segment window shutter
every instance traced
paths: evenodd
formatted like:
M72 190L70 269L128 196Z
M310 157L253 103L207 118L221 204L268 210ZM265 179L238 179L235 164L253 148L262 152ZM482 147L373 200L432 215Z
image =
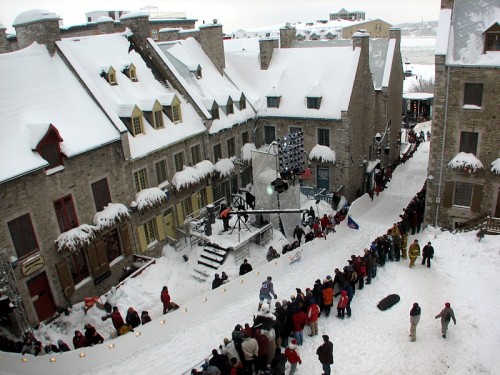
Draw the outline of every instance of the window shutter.
M87 248L87 253L90 269L91 275L95 278L101 275L100 271L98 254L97 253L97 249L95 245L92 245Z
M58 273L60 282L64 293L68 298L75 293L75 287L69 267L66 260L61 260L55 264L56 269Z
M99 275L101 275L110 270L109 262L108 262L106 249L105 245L103 241L101 241L96 244L97 253L97 257L99 264Z
M141 225L137 227L138 238L139 242L139 246L142 253L146 252L147 248L147 244L146 237L144 229L145 228Z
M207 186L206 188L207 198L208 204L212 204L214 201L213 189L212 186Z
M443 207L447 208L451 208L451 207L453 203L453 198L454 188L455 184L454 181L446 181L445 184L443 200Z
M483 195L483 185L475 184L473 186L472 198L471 207L470 207L472 212L480 212L481 208L481 204Z
M162 214L160 215L155 218L156 219L156 223L158 234L158 240L160 241L164 240L166 236L165 231Z
M131 255L132 255L133 251L132 246L128 232L128 229L126 225L123 225L120 230L120 236L124 255L127 257Z
M184 216L183 212L182 203L177 203L176 208L178 221L179 227L182 227L184 224Z
M165 225L165 231L166 235L174 239L176 239L177 238L176 233L174 227L174 218L172 213L169 213L169 214L163 217L164 227Z
M196 193L191 196L193 214L193 218L196 218L200 216L200 211L198 195L197 193Z

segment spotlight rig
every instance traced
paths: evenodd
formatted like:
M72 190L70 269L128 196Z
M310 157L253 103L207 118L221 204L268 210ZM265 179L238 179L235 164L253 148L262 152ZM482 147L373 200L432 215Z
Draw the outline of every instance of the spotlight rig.
M304 153L304 140L303 131L292 133L277 140L278 146L278 150L279 172L282 179L287 180L293 179L294 176L303 173Z

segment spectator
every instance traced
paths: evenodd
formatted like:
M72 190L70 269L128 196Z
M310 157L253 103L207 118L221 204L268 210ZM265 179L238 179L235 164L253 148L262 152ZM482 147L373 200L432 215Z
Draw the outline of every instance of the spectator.
M416 329L419 322L421 313L421 309L418 304L419 303L414 303L412 308L410 312L410 325L411 323L410 329L410 333L411 341L414 342L416 341Z
M429 243L423 247L422 252L423 257L421 265L422 264L423 266L426 262L429 269L431 266L431 261L430 261L433 257L434 253L434 249L431 244L431 242L427 242Z
M248 263L247 259L244 259L243 264L240 265L239 274L240 276L252 271L252 266Z
M103 343L104 339L103 338L89 322L85 326L85 337L87 342L87 346L91 346Z
M338 313L337 317L343 319L345 318L345 310L348 303L349 299L345 290L342 290L341 292L341 296L338 302L337 309Z
M271 362L271 374L274 375L285 375L285 368L287 360L287 357L282 353L280 348L278 346L275 350L275 355L272 361Z
M447 331L450 320L454 320L453 321L456 326L456 320L453 309L451 307L450 303L446 301L445 306L445 307L439 314L435 316L435 319L440 318L441 318L442 336L444 338L446 338Z
M308 322L311 332L309 336L314 336L318 334L318 318L320 314L320 310L319 306L315 303L313 301L313 303L309 305L307 314Z
M220 371L221 375L229 375L230 370L230 366L229 362L228 357L224 354L219 353L216 349L212 349L212 356L209 361L208 364L215 367Z
M271 260L276 259L280 257L280 256L276 250L271 246L270 246L266 255L266 258L268 262L273 261Z
M412 268L415 264L415 262L418 256L420 256L420 247L416 238L413 243L409 246L408 253L410 260L410 262L409 267Z
M61 339L60 339L57 341L58 345L58 351L61 352L66 352L71 350L67 344Z
M88 343L86 337L78 330L76 330L73 339L73 344L75 349L81 348L91 345L89 344Z
M223 271L222 270L221 277L222 283L228 282L228 275Z
M293 233L293 238L298 240L299 245L301 244L301 240L302 238L305 234L304 230L298 225L296 225L296 226Z
M217 288L221 285L222 285L223 281L218 273L216 273L212 282L212 289L216 289Z
M287 359L289 363L290 361L291 367L289 374L290 375L294 375L297 367L297 363L301 364L302 362L301 358L296 350L297 346L297 341L296 339L292 339L290 343L286 349L285 350L285 355Z
M322 365L323 369L323 375L331 375L331 366L334 362L333 357L333 344L329 340L329 335L323 335L323 345L319 346L316 352L319 360Z
M163 305L163 314L166 314L168 311L170 307L170 299L171 299L168 291L168 287L167 286L163 286L161 294L161 301Z
M133 329L137 327L141 324L141 319L137 311L132 308L134 307L129 307L127 312L126 319L125 319L127 324L133 328L131 329Z
M142 325L147 324L147 323L151 322L151 317L149 315L148 311L142 311L141 316L141 321Z

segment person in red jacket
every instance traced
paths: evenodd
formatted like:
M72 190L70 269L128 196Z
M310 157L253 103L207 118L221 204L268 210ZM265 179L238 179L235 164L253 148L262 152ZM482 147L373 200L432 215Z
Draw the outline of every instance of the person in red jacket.
M344 319L345 315L345 310L348 303L349 299L345 290L342 290L341 292L341 296L338 302L337 309L338 313L337 317L343 319Z
M113 308L113 312L111 313L111 317L113 325L117 332L120 334L120 330L125 324L125 322L120 312L119 311L117 306L114 306Z
M167 286L163 286L161 294L161 301L163 305L163 314L166 314L170 306L170 301L171 299L168 290Z
M308 322L311 332L308 336L316 336L318 333L318 318L320 313L320 309L318 305L314 302L309 306L307 314L308 320Z
M255 364L256 370L263 372L267 369L268 355L268 351L269 341L267 337L263 335L260 329L256 329L254 338L257 340L258 346L258 356L256 360L255 359Z
M285 350L285 355L288 361L291 365L291 369L290 370L289 375L294 375L297 367L297 363L301 364L302 362L301 358L296 350L297 346L297 341L296 339L292 339L290 343L286 349Z
M88 344L85 336L78 330L76 330L73 339L73 344L75 348L75 349L82 348L88 346Z
M300 310L298 310L293 314L292 318L293 336L296 340L299 346L300 344L300 347L303 343L303 332L304 328L308 323L307 315L306 315L304 311Z

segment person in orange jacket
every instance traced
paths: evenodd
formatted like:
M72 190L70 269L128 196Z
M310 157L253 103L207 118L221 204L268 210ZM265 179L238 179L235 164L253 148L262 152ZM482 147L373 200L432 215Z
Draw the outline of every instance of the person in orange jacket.
M331 279L328 275L325 281L324 280L322 294L323 292L323 304L325 312L327 318L330 314L331 307L333 304L333 284Z

